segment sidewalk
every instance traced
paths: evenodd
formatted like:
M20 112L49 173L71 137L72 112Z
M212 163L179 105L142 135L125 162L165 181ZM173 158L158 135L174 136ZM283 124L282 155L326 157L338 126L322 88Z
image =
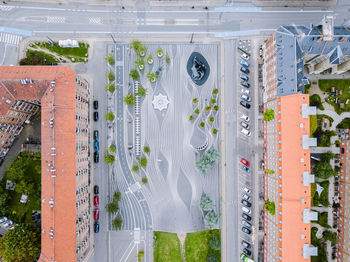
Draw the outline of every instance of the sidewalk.
M326 0L328 1L320 0L304 0L306 1L298 0L286 0L282 1L278 0L252 0L252 2L255 6L264 7L329 7L336 6L337 2L337 0Z

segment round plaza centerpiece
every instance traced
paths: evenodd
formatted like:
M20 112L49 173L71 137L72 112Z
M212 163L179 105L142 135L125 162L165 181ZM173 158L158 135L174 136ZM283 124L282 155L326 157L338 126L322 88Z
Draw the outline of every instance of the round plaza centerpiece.
M154 109L161 111L165 109L167 109L169 103L169 99L168 101L167 96L163 95L160 93L157 95L155 95L152 102Z

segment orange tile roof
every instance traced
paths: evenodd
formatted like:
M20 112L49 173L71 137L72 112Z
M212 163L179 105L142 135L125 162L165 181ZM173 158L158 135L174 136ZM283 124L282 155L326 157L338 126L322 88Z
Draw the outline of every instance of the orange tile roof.
M36 99L41 98L42 108L42 130L41 134L42 144L42 228L42 238L41 240L42 250L41 260L46 261L76 261L76 192L75 157L76 153L75 142L75 109L76 105L75 98L75 73L70 67L64 66L4 66L0 68L0 77L12 83L10 86L12 92L21 99ZM33 90L22 87L20 82L16 83L14 80L24 79L29 78L34 80ZM56 81L54 91L46 90L48 83L53 80ZM50 128L49 119L54 118L54 128ZM52 197L54 201L54 207L51 208L49 202ZM50 172L49 162L56 171L57 172ZM49 233L53 228L54 237L52 240ZM56 174L56 179L50 176L54 173ZM52 156L51 153L56 153L56 156ZM51 150L54 146L55 150Z
M310 186L306 187L302 184L303 179L302 174L306 171L310 171L310 150L304 150L302 146L302 139L303 135L309 135L309 118L302 118L301 109L302 104L309 104L309 95L301 94L297 94L280 97L281 107L282 165L282 258L284 262L310 261L310 259L304 259L302 255L303 251L302 249L304 244L311 244L310 236L311 228L311 224L306 224L302 221L304 208L310 208L311 194L311 190ZM304 236L303 240L300 235ZM304 202L300 201L304 198Z

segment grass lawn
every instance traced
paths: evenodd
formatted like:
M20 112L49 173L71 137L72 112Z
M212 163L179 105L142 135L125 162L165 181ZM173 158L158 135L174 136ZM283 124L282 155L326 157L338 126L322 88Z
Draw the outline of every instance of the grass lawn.
M345 118L335 127L338 128L345 129L349 129L350 127L350 118Z
M328 224L328 212L321 212L323 213L318 212L318 221L314 221L317 223L326 228L331 228Z
M330 125L331 127L334 121L335 120L331 117L327 115L317 115L317 126L321 127L322 125L322 120L323 118L327 118L330 122Z
M44 52L40 51L31 50L27 50L26 53L26 57L30 59L31 58L34 56L39 56L44 58L45 60L46 58L46 64L56 63L61 62L58 60L53 56Z
M79 47L77 48L66 48L60 47L57 42L55 44L51 46L46 42L41 42L36 44L32 44L33 47L37 46L41 48L46 49L61 56L65 56L71 60L74 58L76 63L77 62L81 62L85 61L85 58L88 58L87 53L88 55L89 44L87 43L79 43Z
M209 246L209 242L215 235L219 239L221 239L221 232L218 228L213 230L206 230L187 234L185 245L185 251L186 261L197 262L203 262L207 261L207 255L212 254L216 255L217 261L221 261L221 250L214 250Z
M313 134L317 128L317 116L315 115L310 115L310 137L313 137Z
M317 94L313 94L315 95L311 95L310 98L309 102L310 106L315 106L319 109L322 110L324 110L324 108L322 104L320 96Z
M311 244L316 247L318 247L318 256L312 256L311 258L311 262L327 262L327 255L325 247L325 245L321 243L319 239L316 236L316 234L318 230L316 227L312 227L311 230Z
M318 81L318 85L320 89L321 90L328 93L329 95L327 99L329 104L333 105L334 109L339 114L346 111L350 111L350 80L348 79L321 79ZM335 94L331 94L331 87L335 87L336 91L341 90L342 90L342 94L341 95ZM344 107L342 110L339 105L339 104L335 103L335 98L339 98L340 102L340 103L344 103ZM347 105L346 102L348 99L349 99L349 101Z
M309 90L311 86L311 84L308 84L304 85L304 93L307 94L308 94Z
M177 234L173 233L164 232L158 231L154 231L154 261L157 262L182 262L181 255L180 242L177 236Z

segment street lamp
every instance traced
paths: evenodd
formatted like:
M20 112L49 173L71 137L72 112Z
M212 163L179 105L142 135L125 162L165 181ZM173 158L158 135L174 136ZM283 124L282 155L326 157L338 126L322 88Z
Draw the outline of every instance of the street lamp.
M191 38L190 43L193 43L193 38L194 34L193 32Z

